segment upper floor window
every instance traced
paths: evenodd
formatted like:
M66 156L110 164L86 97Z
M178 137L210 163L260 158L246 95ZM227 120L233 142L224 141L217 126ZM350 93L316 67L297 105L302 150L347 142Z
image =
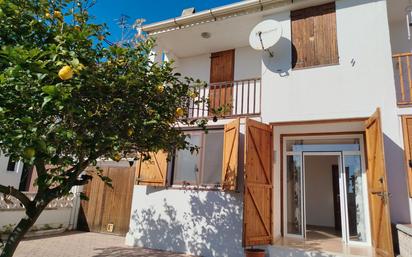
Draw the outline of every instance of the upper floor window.
M335 2L327 4L294 11L291 12L292 53L292 67L296 69L318 66L338 64L339 62L336 29L336 11Z
M16 165L17 163L13 160L11 159L13 158L9 158L8 160L7 167L7 171L11 172L15 172L16 170Z

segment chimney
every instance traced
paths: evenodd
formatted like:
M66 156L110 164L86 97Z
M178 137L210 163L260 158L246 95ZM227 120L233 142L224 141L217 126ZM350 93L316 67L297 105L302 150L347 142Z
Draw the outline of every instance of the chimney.
M191 15L195 13L196 13L196 11L194 7L189 8L185 9L182 11L181 17L186 17Z

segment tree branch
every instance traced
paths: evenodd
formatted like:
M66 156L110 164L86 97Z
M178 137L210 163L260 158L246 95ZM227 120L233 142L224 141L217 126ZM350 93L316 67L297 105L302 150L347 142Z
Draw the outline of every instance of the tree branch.
M0 192L5 194L6 195L10 195L14 197L20 201L24 206L27 211L30 207L31 207L33 202L24 194L18 190L13 187L0 185Z

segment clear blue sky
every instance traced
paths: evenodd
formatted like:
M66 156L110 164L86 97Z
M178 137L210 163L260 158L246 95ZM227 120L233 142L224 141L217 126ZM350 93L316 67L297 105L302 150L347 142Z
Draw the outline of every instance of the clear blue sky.
M112 41L120 40L121 34L116 20L123 14L130 16L129 23L133 23L135 19L140 18L146 19L146 24L171 18L178 16L180 16L182 10L189 7L195 7L197 11L208 9L240 1L241 0L97 0L96 4L89 12L96 17L96 23L105 23L108 25L111 35L108 39Z

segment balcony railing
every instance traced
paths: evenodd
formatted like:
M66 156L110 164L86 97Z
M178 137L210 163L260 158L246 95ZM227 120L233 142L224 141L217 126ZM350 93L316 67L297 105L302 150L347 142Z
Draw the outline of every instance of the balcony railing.
M256 116L260 114L261 110L261 78L254 78L252 79L239 80L226 82L212 83L207 87L196 89L196 93L197 97L189 104L188 113L189 118L212 118L216 116L226 118L252 116ZM204 98L208 99L207 103L205 102L198 103L200 99L204 99Z
M397 102L399 106L412 106L412 68L411 64L412 60L412 53L402 53L400 54L393 55L393 61L395 76L396 94L397 98Z

